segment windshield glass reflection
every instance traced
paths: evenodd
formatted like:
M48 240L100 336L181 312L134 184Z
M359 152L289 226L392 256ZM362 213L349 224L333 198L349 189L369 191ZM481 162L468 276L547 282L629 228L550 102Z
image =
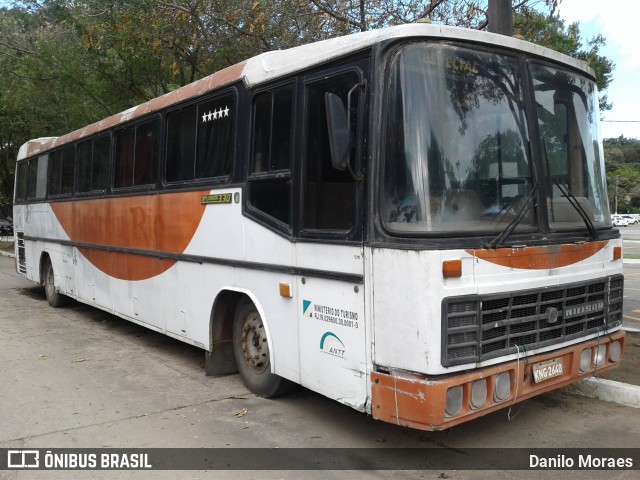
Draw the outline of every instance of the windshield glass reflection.
M388 87L383 214L386 227L393 231L406 233L443 232L501 232L519 215L515 230L534 230L536 223L534 207L524 209L533 187L528 145L529 139L525 114L519 63L517 59L449 46L432 44L414 44L401 48L392 60Z
M594 83L573 73L542 65L533 65L531 69L542 145L544 167L547 184L547 207L550 226L554 229L583 228L585 223L580 208L595 227L610 225L610 215L606 187L603 150L599 137L597 92ZM572 196L580 207L572 205Z

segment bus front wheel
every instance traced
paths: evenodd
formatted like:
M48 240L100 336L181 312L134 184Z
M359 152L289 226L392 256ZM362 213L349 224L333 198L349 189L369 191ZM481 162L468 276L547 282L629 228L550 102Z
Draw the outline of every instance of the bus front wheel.
M68 301L68 297L67 297L56 290L54 282L54 270L50 259L46 258L43 270L44 276L44 287L47 300L50 306L57 308L65 306Z
M248 389L257 395L268 398L276 397L285 393L290 389L291 383L287 380L271 372L269 344L265 329L260 315L253 303L245 303L237 310L233 328L233 342L234 352L238 369L243 382Z

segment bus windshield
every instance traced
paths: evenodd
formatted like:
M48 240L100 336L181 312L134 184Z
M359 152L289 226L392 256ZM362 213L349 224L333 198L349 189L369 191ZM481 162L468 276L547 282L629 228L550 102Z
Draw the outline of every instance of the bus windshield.
M531 69L537 112L538 123L541 137L543 161L547 185L547 206L550 225L552 229L574 228L584 226L579 210L568 205L572 196L595 226L610 225L610 220L602 146L599 136L599 121L598 102L595 84L588 80L573 73L545 65L533 65Z
M523 72L519 58L441 44L410 44L398 50L391 60L387 85L384 160L383 216L386 229L398 234L447 234L500 233L507 227L516 232L537 232L539 224L533 198L539 186L535 184L523 88ZM591 226L602 226L609 218L601 158L597 151L597 107L594 112L595 88L585 79L540 66L533 69L539 124L545 138L547 182L551 228L586 228L584 215ZM582 147L582 154L572 153L574 145ZM578 169L581 176L572 179Z

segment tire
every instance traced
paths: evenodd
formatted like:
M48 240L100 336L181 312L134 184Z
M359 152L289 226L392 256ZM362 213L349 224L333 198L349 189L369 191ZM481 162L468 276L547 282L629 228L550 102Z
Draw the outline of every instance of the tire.
M68 304L69 298L56 290L54 282L54 270L50 260L51 259L46 258L43 270L44 276L44 285L46 297L49 305L55 308L59 308Z
M291 389L292 385L289 381L271 372L269 344L262 320L258 311L253 303L243 303L237 310L233 327L233 342L234 352L239 373L244 384L251 392L261 397L272 398L282 395Z

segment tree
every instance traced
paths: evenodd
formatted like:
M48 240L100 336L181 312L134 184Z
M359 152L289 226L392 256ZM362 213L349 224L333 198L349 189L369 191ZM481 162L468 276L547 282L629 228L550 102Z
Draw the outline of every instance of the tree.
M640 140L636 139L631 139L621 136L617 138L604 140L604 148L605 152L608 188L611 199L616 191L618 192L618 211L628 213L640 213Z
M325 15L332 20L337 30L350 33L375 29L398 24L413 23L421 19L428 18L435 23L446 25L451 25L484 30L487 26L487 0L379 0L372 2L363 0L351 1L319 0L309 0L317 12ZM557 6L557 0L512 0L513 9L516 13L525 8L537 8L553 12Z
M352 32L411 22L427 16L436 23L482 29L486 27L486 0L324 0L117 0L24 0L13 2L13 8L0 8L0 186L5 202L11 197L13 168L19 146L29 138L62 134L138 104L205 76L215 71L265 51L286 48ZM583 55L604 80L600 87L605 90L611 74L597 52L604 40L598 37L582 52L577 29L567 29L553 15L557 0L513 0L515 15L528 15L528 30L522 27L523 35L534 37L534 28L549 28L549 22L561 35L578 37L564 51L575 56ZM539 17L532 14L534 7L548 13Z
M530 8L525 6L514 16L514 33L531 42L544 46L586 62L595 72L597 84L600 94L600 110L605 111L611 109L612 105L607 101L607 97L604 93L612 79L612 73L615 66L610 60L599 53L601 48L605 45L605 38L601 35L588 39L584 45L580 34L579 23L574 23L567 26L559 16L552 13L546 15Z

